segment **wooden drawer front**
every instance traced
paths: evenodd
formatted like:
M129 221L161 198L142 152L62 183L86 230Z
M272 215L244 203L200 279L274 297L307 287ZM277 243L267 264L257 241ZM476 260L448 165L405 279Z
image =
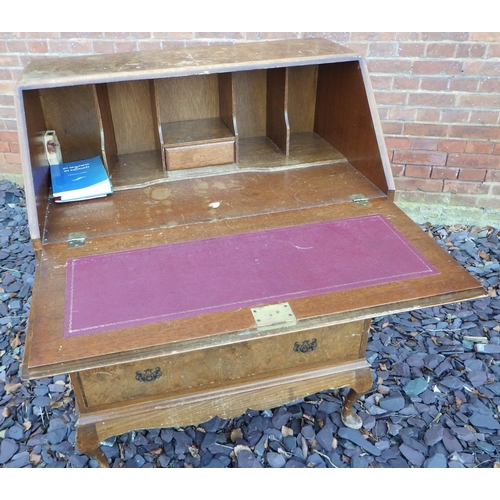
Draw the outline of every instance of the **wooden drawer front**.
M167 170L175 170L234 163L235 159L235 145L234 141L228 141L226 142L220 142L195 145L190 145L178 147L166 147L165 150Z
M263 379L278 373L294 372L312 365L331 364L353 361L364 356L364 321L327 327L254 340L134 362L80 372L79 376L86 405L90 408L132 399L167 394L178 395L196 392L205 388L214 388L222 383L250 377Z

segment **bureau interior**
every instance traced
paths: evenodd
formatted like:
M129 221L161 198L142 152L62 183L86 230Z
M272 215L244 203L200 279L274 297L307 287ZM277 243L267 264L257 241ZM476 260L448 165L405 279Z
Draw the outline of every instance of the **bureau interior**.
M118 81L24 90L23 95L35 189L39 211L39 221L43 221L50 191L48 168L36 140L43 130L56 130L64 162L74 161L101 155L116 191L147 186L159 182L254 170L266 172L326 164L349 164L386 194L388 189L362 72L358 61L343 62L161 78Z

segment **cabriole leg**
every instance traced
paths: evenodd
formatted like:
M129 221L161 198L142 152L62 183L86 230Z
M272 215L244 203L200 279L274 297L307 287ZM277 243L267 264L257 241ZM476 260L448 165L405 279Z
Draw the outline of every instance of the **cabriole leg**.
M372 380L371 371L368 369L357 375L356 385L350 389L345 399L341 412L341 419L345 426L354 429L360 429L362 426L362 420L352 409L355 402L372 387Z
M107 468L109 467L108 461L106 457L99 447L100 443L97 434L96 428L94 424L90 424L77 427L76 432L76 447L80 452L89 456L97 461L99 466Z
M354 429L360 429L362 426L362 421L360 417L352 410L353 405L361 396L354 389L350 389L350 390L344 402L341 412L341 419L345 426Z

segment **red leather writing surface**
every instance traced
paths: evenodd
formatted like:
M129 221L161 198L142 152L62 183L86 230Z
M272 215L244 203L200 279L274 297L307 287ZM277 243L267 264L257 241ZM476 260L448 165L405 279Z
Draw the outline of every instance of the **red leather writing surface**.
M368 216L289 227L114 253L69 259L67 273L65 336L67 337L245 307L262 305L338 291L421 277L438 273L425 258L381 215Z

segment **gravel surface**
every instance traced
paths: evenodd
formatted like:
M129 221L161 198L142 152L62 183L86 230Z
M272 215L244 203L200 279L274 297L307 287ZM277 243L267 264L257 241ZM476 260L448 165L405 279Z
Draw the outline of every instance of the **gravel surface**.
M483 284L489 292L489 298L377 318L373 321L366 357L373 367L374 388L354 405L364 423L359 431L342 426L339 413L346 391L325 391L282 407L261 411L250 411L232 420L213 419L198 426L179 428L136 431L107 440L101 447L112 467L234 468L500 468L500 299L499 295L500 265L499 229L458 226L421 227ZM23 190L7 181L1 181L0 189L0 467L94 468L98 463L75 450L74 405L73 393L67 375L27 382L20 380L19 373L35 268L35 260L29 237Z

